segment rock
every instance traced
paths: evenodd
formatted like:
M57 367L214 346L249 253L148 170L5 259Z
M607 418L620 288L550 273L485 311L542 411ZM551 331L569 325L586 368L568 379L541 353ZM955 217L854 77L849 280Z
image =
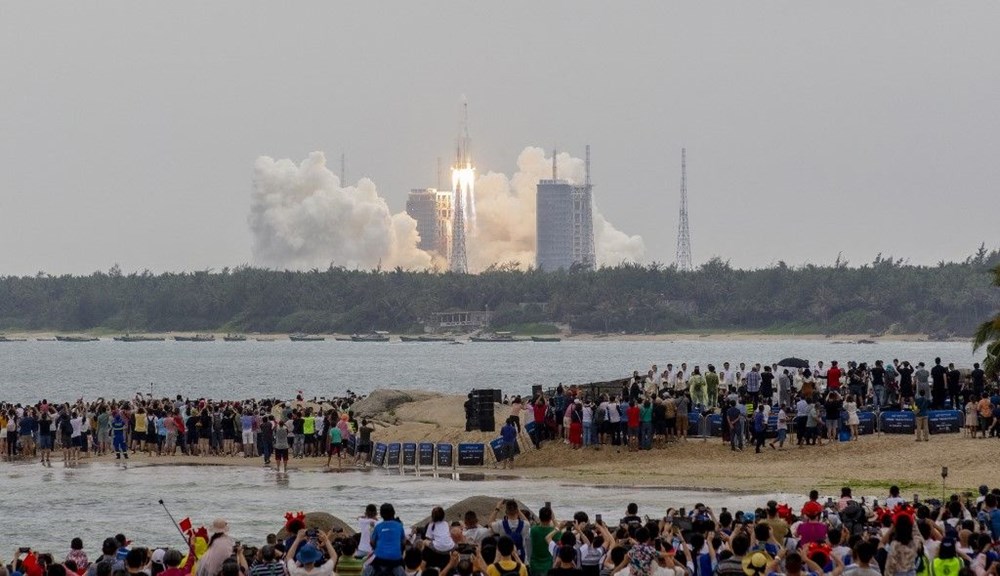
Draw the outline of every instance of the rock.
M307 529L315 528L325 532L338 528L342 530L345 536L350 536L354 535L355 531L351 526L340 519L326 512L310 512L305 514L305 523ZM282 528L276 533L279 539L287 538L290 535Z
M476 512L479 523L486 524L498 503L499 499L495 496L476 495L462 500L450 506L445 508L445 519L449 524L453 522L463 522L465 513L470 510ZM537 515L521 501L517 500L519 507L531 521ZM412 526L426 526L432 519L428 516Z
M379 389L372 392L365 398L353 404L351 409L357 417L373 417L385 414L403 404L425 400L438 396L432 393L415 391L406 391L391 389Z

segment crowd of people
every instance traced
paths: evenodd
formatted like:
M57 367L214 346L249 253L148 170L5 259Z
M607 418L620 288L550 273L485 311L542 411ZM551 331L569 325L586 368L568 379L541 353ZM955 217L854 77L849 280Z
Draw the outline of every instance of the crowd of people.
M559 516L549 502L533 513L512 499L500 500L485 519L474 510L456 510L462 520L447 522L445 509L435 506L428 522L406 528L391 503L367 506L356 522L356 533L307 527L305 515L287 514L282 538L270 533L251 546L232 539L228 522L218 518L207 528L187 529L188 549L151 549L129 542L122 533L106 539L92 561L81 538L73 538L67 553L20 547L8 562L0 562L0 576L618 576L983 576L1000 574L1000 489L980 487L978 496L953 495L946 501L906 499L894 485L882 501L854 497L849 487L842 488L840 498L822 500L814 490L800 510L772 500L753 510L734 511L695 504L690 510L667 508L661 515L628 503L621 518L613 520L581 509Z
M101 399L88 403L81 399L74 403L53 404L44 399L33 405L2 403L0 409L0 451L8 461L37 459L41 464L51 466L52 453L61 454L64 465L73 466L83 457L113 454L117 460L129 459L129 454L144 453L150 456L173 456L177 454L196 456L262 457L266 466L270 466L273 459L277 469L286 471L289 458L326 457L328 467L335 456L340 468L348 458L353 466L366 466L370 458L373 427L366 419L357 420L348 407L358 398L354 396L321 403L305 402L301 396L289 402L274 399L231 401L190 400L183 397L157 399L136 395L134 399L122 401ZM348 456L348 446L354 454Z
M721 367L682 364L676 369L671 363L661 372L655 364L644 374L637 370L616 390L594 395L573 386L559 386L548 394L538 394L527 400L519 396L507 399L511 406L511 421L519 424L523 418L532 432L531 439L537 449L547 440L562 440L575 448L613 446L642 451L688 437L693 413L698 416L699 435L708 437L709 415L721 416L722 438L736 451L751 443L759 453L766 444L775 449L783 448L790 434L794 433L796 446L821 445L826 441L859 439L860 412L866 409L876 412L908 410L915 412L917 440L928 440L928 414L931 410L952 409L963 411L962 428L967 437L1000 437L1000 395L996 382L990 382L977 362L972 369L964 372L936 358L930 370L921 362L875 360L873 364L849 362L843 367L836 361L809 366L796 367L724 362ZM772 416L776 416L775 430L768 431Z

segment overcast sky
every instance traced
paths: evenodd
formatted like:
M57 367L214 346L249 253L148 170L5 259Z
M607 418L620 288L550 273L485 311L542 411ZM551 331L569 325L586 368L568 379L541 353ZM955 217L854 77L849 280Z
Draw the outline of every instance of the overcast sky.
M259 155L302 161L311 150L325 151L335 172L343 150L349 179L372 177L393 211L402 211L409 188L435 185L437 157L452 158L461 95L469 98L473 153L480 171L514 172L516 157L525 146L556 147L579 156L591 143L596 201L614 226L645 238L647 261L674 262L681 146L688 149L691 235L695 265L717 254L739 267L833 262L840 251L852 265L871 261L878 252L923 264L966 257L981 243L998 247L997 208L1000 202L1000 2L708 2L517 2L238 2L3 2L0 10L0 274L86 273L120 264L125 271L218 269L253 261L247 221L254 162Z

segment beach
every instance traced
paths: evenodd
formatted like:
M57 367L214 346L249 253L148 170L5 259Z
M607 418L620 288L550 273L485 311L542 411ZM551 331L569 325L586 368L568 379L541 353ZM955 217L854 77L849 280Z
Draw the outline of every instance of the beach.
M941 496L941 466L949 466L948 492L969 491L996 478L995 464L987 455L997 452L998 439L968 439L957 433L932 436L929 442L915 442L910 435L866 435L855 441L800 448L786 444L786 450L767 449L760 455L750 450L735 453L719 438L695 439L667 444L665 448L629 453L606 445L600 450L589 449L573 450L561 442L546 442L541 451L535 451L523 436L520 444L526 452L517 457L513 470L496 469L491 465L466 470L493 476L511 476L593 486L656 487L734 492L805 493L814 488L830 493L845 485L853 486L860 494L883 495L895 483L908 495ZM372 439L377 442L490 442L498 433L465 432L463 404L466 396L433 394L425 399L405 403L376 416L377 427ZM150 456L139 454L131 456L129 466L166 465L210 465L261 468L261 458L226 457ZM289 467L293 475L296 470L324 469L326 457L290 460ZM498 422L509 414L509 406L495 405ZM88 461L114 461L114 456L102 456ZM54 467L62 466L56 453Z

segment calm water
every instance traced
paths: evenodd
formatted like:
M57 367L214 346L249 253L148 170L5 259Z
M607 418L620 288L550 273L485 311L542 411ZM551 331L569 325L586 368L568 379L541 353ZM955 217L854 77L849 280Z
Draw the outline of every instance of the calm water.
M463 345L436 343L385 343L257 341L190 343L172 342L123 343L110 340L90 343L30 342L0 343L0 399L13 401L92 399L102 396L129 397L139 392L163 395L182 393L193 398L291 397L300 389L309 397L343 393L347 388L361 393L384 387L463 393L473 388L496 387L510 393L528 393L532 384L582 383L618 378L656 363L663 369L668 362L698 364L747 361L773 362L789 356L815 360L866 361L899 359L930 362L936 355L963 368L975 360L968 342L882 342L872 345L838 344L825 340L714 342L693 340L669 342L571 341L556 343L470 343Z
M654 489L599 488L505 478L476 481L455 481L450 474L435 478L377 471L330 473L319 471L294 471L284 476L265 469L210 466L142 466L124 469L111 464L82 463L78 468L66 469L57 461L50 470L37 464L0 465L0 482L4 490L5 527L0 539L4 551L23 545L62 555L69 551L69 542L75 535L83 538L87 553L95 559L103 538L122 532L139 544L184 546L158 500L163 499L177 520L190 515L195 525L208 524L216 517L228 518L235 538L260 546L266 534L280 529L285 511L326 511L352 523L367 503L393 502L401 519L408 525L426 518L434 505L449 505L472 495L516 496L535 510L549 500L563 519L581 508L590 513L602 513L607 518L621 518L628 502L638 502L641 514L660 517L668 506L689 508L698 501L735 510L750 510L766 501L765 496ZM780 494L779 498L800 506L805 496Z

